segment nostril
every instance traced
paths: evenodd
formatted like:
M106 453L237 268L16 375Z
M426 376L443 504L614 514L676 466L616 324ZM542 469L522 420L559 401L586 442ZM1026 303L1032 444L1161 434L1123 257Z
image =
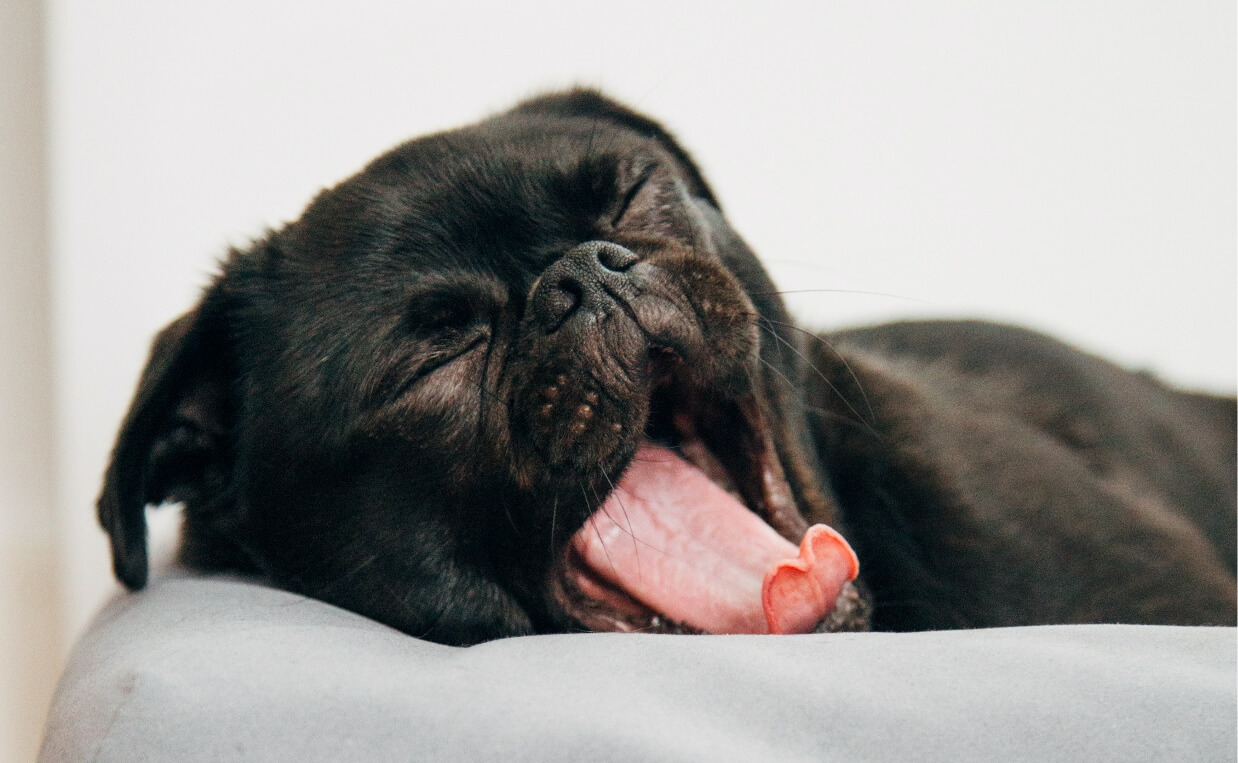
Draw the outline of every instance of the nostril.
M598 247L596 254L598 261L604 268L616 272L622 272L627 270L640 259L627 248L611 243L603 243Z
M583 299L583 289L575 278L565 277L540 290L535 306L541 324L549 331L554 331L571 315L577 310Z
M562 298L574 309L582 300L584 296L584 288L577 278L570 276L565 276L557 281L555 284L556 291L560 292Z

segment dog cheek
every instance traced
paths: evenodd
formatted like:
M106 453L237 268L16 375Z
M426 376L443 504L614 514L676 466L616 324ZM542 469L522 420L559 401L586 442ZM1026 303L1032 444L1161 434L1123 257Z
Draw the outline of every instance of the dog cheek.
M426 456L436 461L442 460L453 475L461 480L481 463L486 463L493 449L488 447L491 431L504 429L503 420L495 421L496 415L503 410L492 393L482 389L479 372L466 362L438 370L405 393L401 399L363 419L358 428L370 439L403 441L416 451L424 448Z
M715 260L703 258L692 251L678 247L667 247L650 254L649 261L672 277L696 318L698 337L693 355L685 359L695 368L699 381L731 396L746 394L751 390L752 371L758 362L760 316L736 277Z

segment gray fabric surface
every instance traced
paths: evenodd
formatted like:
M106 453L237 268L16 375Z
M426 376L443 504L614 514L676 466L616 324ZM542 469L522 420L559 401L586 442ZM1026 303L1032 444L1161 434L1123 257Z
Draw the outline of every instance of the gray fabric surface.
M328 605L238 580L172 575L109 605L77 646L57 692L41 756L42 761L158 761L661 760L1043 760L1236 760L1236 638L1234 629L1115 626L1038 627L958 632L713 637L589 634L509 639L462 650L421 641Z

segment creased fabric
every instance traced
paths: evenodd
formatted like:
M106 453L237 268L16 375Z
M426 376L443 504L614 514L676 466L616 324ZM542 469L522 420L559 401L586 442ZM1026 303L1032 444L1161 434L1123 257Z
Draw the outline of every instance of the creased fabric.
M648 760L682 761L1049 760L1236 760L1236 629L1135 626L1053 626L908 634L840 634L793 636L689 636L590 634L526 637L458 649L422 641L333 606L234 578L169 574L109 604L75 648L51 710L40 761L467 761Z

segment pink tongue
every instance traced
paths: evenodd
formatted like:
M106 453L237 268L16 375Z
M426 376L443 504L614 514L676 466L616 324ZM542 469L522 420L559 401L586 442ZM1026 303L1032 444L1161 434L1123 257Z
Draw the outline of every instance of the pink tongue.
M647 444L641 446L617 487L574 539L574 546L592 572L624 590L629 596L675 621L712 633L809 633L831 610L845 582L854 578L859 568L854 553L838 533L823 524L810 527L798 549L699 470L666 448ZM591 583L582 579L581 587L590 594Z

